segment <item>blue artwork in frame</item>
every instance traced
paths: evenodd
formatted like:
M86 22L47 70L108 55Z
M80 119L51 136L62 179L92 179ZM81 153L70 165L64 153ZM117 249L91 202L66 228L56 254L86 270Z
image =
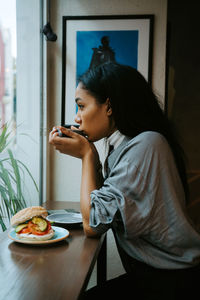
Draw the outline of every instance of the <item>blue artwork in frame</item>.
M76 75L77 77L84 73L88 68L92 67L104 62L109 61L115 61L121 64L129 65L137 69L138 63L138 30L122 30L118 31L77 31L76 43L77 45L77 54Z
M62 60L62 106L61 125L74 123L74 119L76 112L76 106L74 100L78 77L82 75L88 68L94 67L106 61L115 61L120 64L129 65L137 69L151 84L152 62L153 28L154 15L135 15L117 16L113 15L111 16L105 15L103 16L63 16L63 37Z

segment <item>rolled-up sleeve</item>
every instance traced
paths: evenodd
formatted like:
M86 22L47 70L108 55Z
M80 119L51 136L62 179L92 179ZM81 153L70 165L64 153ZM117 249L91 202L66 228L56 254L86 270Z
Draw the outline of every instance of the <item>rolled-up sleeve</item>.
M90 221L90 225L93 229L99 233L103 233L107 231L112 225L116 214L118 210L118 206L117 204L118 200L121 196L119 195L119 191L113 186L111 186L107 184L105 184L100 190L96 190L91 193L91 202Z

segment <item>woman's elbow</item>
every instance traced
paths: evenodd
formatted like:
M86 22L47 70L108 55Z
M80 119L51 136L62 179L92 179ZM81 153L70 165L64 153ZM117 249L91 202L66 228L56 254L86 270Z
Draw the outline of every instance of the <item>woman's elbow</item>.
M100 236L100 234L96 232L88 225L83 224L84 232L87 237L92 238L96 238Z

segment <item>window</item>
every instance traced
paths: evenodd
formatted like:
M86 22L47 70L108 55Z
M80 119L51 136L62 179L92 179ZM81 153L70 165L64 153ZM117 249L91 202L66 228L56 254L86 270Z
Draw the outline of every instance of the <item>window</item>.
M16 0L10 0L6 1L1 1L0 4L0 122L1 126L6 123L12 121L12 125L14 130L16 127L16 54L17 56L16 49Z
M4 1L0 1L0 123L0 129L5 122L11 122L11 128L15 138L14 143L10 145L15 156L28 168L41 191L42 191L42 172L43 158L42 145L43 139L42 135L43 129L42 125L43 117L41 112L43 97L42 92L43 88L42 84L43 74L43 50L42 46L43 42L43 37L41 32L43 7L43 1L39 0L30 1L24 0L8 0ZM25 198L28 205L38 205L40 196L40 203L43 200L41 195L37 192L33 183L29 176L25 174L23 185L25 188Z

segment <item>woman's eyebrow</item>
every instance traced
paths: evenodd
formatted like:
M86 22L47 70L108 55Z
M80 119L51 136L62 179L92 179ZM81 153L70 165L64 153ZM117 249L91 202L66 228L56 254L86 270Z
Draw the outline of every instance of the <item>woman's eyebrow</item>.
M79 97L78 97L74 99L76 100L75 101L76 103L80 100L83 100Z

